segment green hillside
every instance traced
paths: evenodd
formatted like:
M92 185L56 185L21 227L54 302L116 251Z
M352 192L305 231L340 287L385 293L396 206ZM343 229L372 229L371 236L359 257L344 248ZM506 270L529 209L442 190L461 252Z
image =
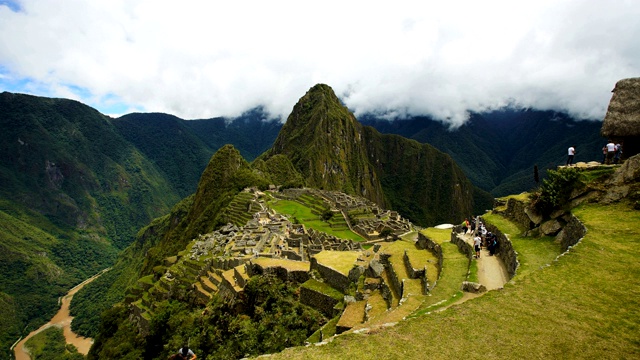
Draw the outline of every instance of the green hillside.
M5 92L0 95L0 170L0 245L3 249L0 270L0 290L9 320L0 329L0 348L3 354L8 353L8 348L18 337L43 323L52 316L57 307L57 298L74 285L111 264L114 260L117 251L129 245L138 229L155 217L167 211L178 198L158 169L133 146L120 136L107 117L87 106L72 100L42 98Z
M305 179L307 186L330 190L337 190L367 198L383 206L387 206L397 210L418 225L427 226L445 222L457 222L474 213L491 207L492 200L490 195L474 187L451 158L428 144L421 144L398 136L381 134L373 128L362 126L336 96L330 86L319 84L310 89L294 107L272 148L263 155L262 159L279 154L286 155Z
M449 308L441 312L427 312L393 326L373 332L341 336L324 346L291 348L272 357L278 359L335 359L360 358L365 359L394 358L460 358L479 359L488 357L504 359L519 358L589 358L637 358L640 354L640 346L637 335L640 322L638 283L640 268L637 262L640 214L627 202L609 205L589 204L573 209L573 213L586 225L588 232L581 242L566 255L540 265L527 267L501 290L490 292L483 296ZM528 240L520 246L514 243L516 251L526 257L541 251Z
M391 121L367 115L359 119L363 124L372 126L381 132L397 134L423 143L427 143L450 155L474 184L496 196L503 196L528 190L534 186L533 175L533 165L537 164L542 176L546 169L552 169L565 163L567 148L574 144L577 148L576 161L601 161L600 150L605 141L600 135L601 122L592 121L577 121L564 114L550 111L502 109L495 111L470 115L469 121L458 128L450 129L443 123L426 117L417 117Z

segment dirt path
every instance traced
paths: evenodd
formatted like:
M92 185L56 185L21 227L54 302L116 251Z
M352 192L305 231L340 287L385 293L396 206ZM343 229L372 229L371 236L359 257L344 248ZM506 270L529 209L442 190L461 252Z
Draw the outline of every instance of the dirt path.
M93 342L93 339L79 336L71 331L70 325L73 318L70 314L69 309L70 302L75 294L84 286L97 278L110 269L105 269L92 277L84 281L69 291L61 300L61 308L49 322L32 332L18 343L14 348L16 360L31 360L28 350L23 346L30 338L52 326L61 327L67 343L73 344L77 348L79 353L86 355L88 352Z
M502 260L496 256L490 256L488 249L482 249L480 258L476 260L478 269L478 277L479 283L485 286L489 290L494 290L503 287L508 280L508 274Z
M490 256L488 249L483 248L481 251L480 258L473 260L477 262L478 276L478 282L483 285L489 290L494 290L503 287L509 280L505 265L499 257L495 256ZM473 239L471 235L463 235L466 242L467 242L473 246Z

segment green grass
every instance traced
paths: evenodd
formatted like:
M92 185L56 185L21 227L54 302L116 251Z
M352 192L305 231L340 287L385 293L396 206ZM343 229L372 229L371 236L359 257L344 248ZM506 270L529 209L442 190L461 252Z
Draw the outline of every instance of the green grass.
M27 341L25 345L34 359L58 359L79 360L84 359L84 356L78 352L76 347L70 344L66 344L62 329L55 326L53 326L37 334Z
M278 200L269 204L273 209L280 213L289 215L296 218L299 222L309 228L324 232L342 239L350 239L357 242L365 242L364 238L348 229L343 230L332 228L329 223L322 221L319 216L313 213L312 209L296 201L284 200ZM339 216L338 214L333 216Z
M520 279L533 271L537 270L541 267L552 263L553 261L561 252L560 244L554 242L554 238L549 236L538 238L526 237L520 236L524 233L524 229L519 228L516 224L499 215L493 214L487 214L483 216L484 220L497 226L503 233L508 235L515 249L518 253L518 258L520 265L517 271L517 277L512 281L519 281Z
M423 230L421 232L426 236L435 242L439 244L442 244L451 240L451 229L438 229L430 227Z
M522 272L515 276L518 281L508 283L502 290L489 292L483 296L444 310L404 321L395 326L367 335L347 334L322 347L291 348L273 357L277 358L300 359L351 358L366 359L423 358L427 356L446 359L460 358L473 359L499 358L510 359L517 357L537 359L571 358L592 359L627 359L640 357L640 264L638 257L640 242L640 212L631 210L628 204L603 205L589 204L573 210L589 230L585 238L567 254L543 268L536 267L535 259L544 263L543 255L531 256ZM514 245L521 256L527 256L527 251L519 247L524 243L514 241ZM536 246L547 247L545 243L533 242L531 249ZM446 258L444 275L451 265Z
M317 260L319 264L330 267L348 277L349 272L354 266L360 253L352 251L338 251L324 250L313 256Z
M300 286L322 293L329 296L337 300L342 300L344 295L339 291L335 289L329 285L323 282L318 281L314 279L310 279Z

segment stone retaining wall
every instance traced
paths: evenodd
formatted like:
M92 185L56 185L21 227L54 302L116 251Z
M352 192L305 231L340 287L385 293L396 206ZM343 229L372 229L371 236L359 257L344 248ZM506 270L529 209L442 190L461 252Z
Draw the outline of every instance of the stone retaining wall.
M506 206L506 210L502 213L509 218L527 231L535 227L535 225L527 213L530 211L524 202L518 200L513 198L508 198Z
M344 293L348 291L351 282L347 276L343 274L336 270L324 265L318 263L316 258L312 257L310 263L310 270L316 270L328 284Z
M475 253L473 247L462 238L457 235L462 231L462 227L459 225L453 228L451 234L451 238L450 242L456 245L461 253L465 254L467 258L471 261Z
M513 245L507 236L500 232L500 230L494 225L490 223L483 219L485 226L489 232L491 232L496 235L498 244L498 248L495 254L501 258L504 263L510 279L516 274L517 269L519 266L519 262L517 258L517 252L513 249Z
M391 284L387 284L393 287L393 289L401 298L403 293L403 285L396 273L390 260L391 255L387 254L380 254L380 262L384 265L388 275ZM402 266L402 264L397 264L397 266Z
M564 227L556 237L556 241L560 242L562 251L564 252L568 250L568 248L573 246L578 243L580 239L586 235L587 229L573 214L569 214L569 220Z
M279 279L284 282L288 282L303 283L307 281L310 277L308 272L303 270L289 270L284 267L280 266L275 266L263 267L262 265L254 263L249 263L247 267L248 273L249 276L262 275L271 275L275 276Z
M418 233L418 245L421 249L425 249L431 251L435 255L438 260L438 264L437 266L440 271L442 269L443 261L443 255L441 246L437 243L422 233Z
M302 286L300 289L300 302L305 305L312 307L319 310L329 318L335 317L338 313L335 307L340 301L330 296L312 289Z

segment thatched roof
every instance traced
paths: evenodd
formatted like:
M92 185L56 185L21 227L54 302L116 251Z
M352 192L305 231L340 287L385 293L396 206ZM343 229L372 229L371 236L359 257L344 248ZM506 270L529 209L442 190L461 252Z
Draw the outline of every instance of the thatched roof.
M640 136L640 78L623 79L617 82L613 91L613 95L610 101L607 113L604 120L601 130L601 134L606 137L619 137Z

